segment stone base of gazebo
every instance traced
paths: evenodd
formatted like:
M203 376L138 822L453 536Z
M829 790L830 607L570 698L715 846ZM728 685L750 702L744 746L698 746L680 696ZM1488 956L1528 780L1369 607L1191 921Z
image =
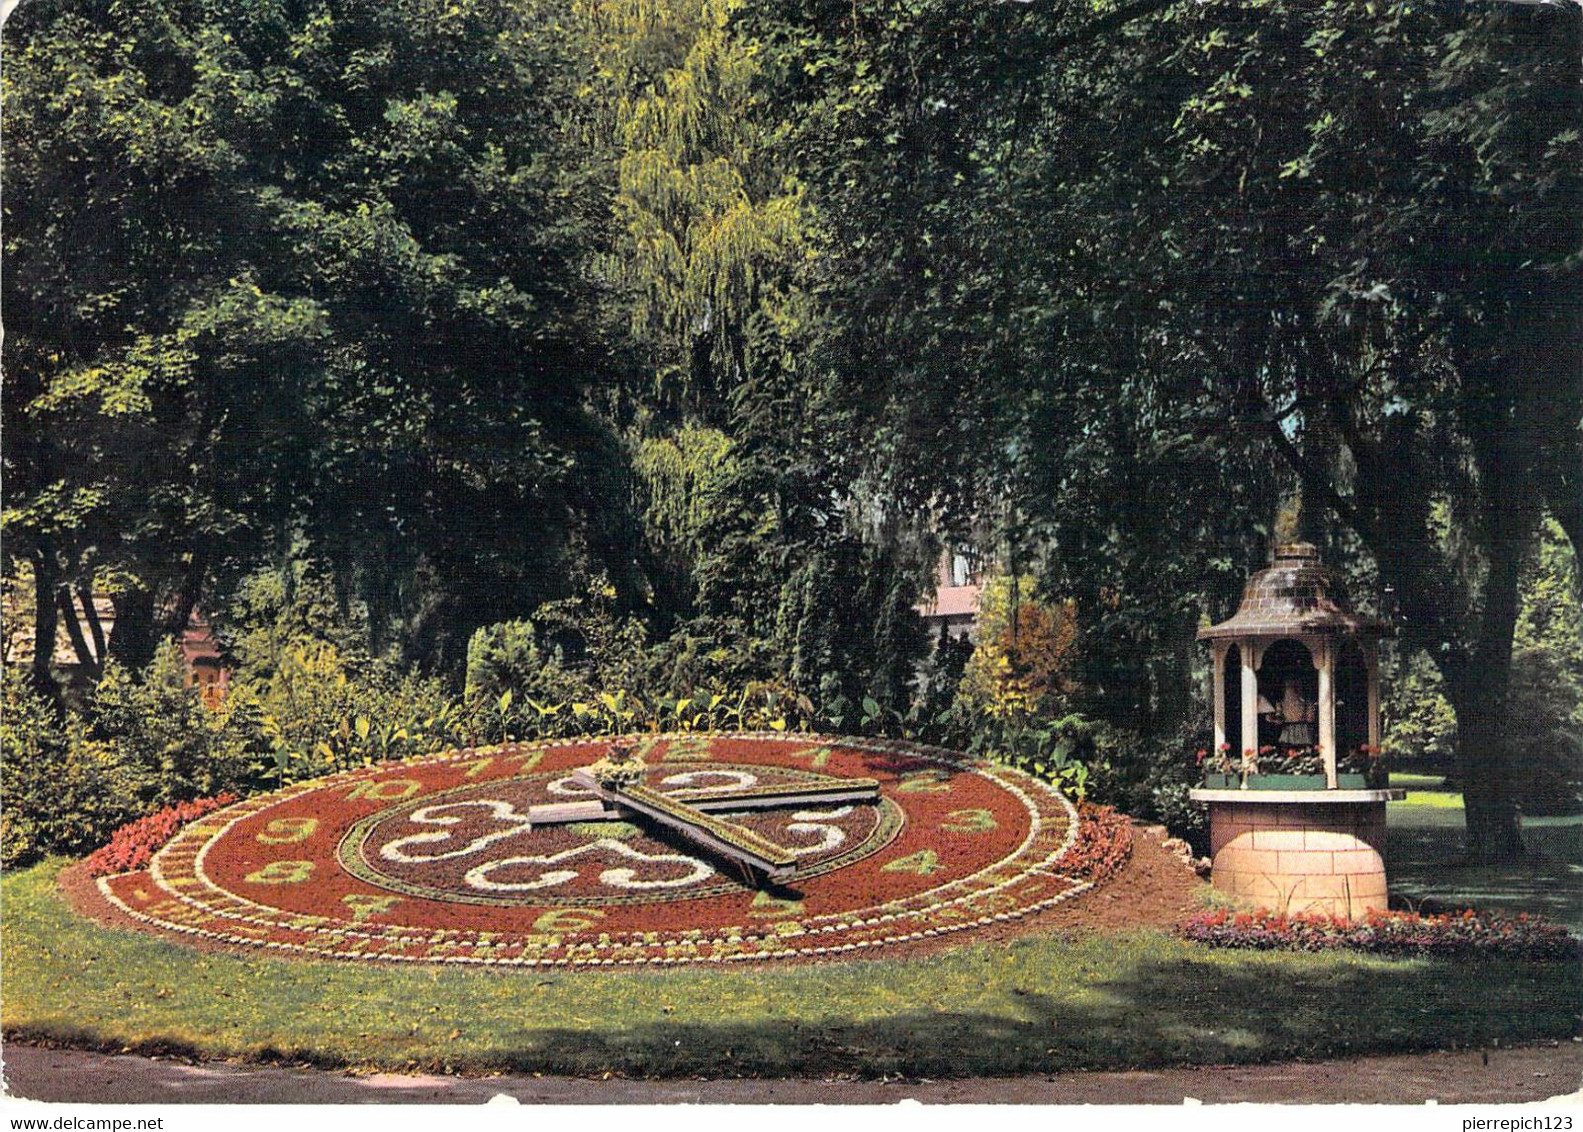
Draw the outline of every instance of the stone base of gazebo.
M1277 911L1326 914L1353 920L1388 906L1384 857L1387 801L1404 798L1404 791L1391 789L1275 790L1197 789L1190 796L1209 807L1214 887L1236 898Z

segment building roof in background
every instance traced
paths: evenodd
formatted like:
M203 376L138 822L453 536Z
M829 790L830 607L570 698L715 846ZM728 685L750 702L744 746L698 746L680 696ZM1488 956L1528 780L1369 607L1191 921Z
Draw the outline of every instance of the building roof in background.
M923 617L944 617L977 616L983 586L974 584L961 586L940 586L932 601L921 603L916 608Z

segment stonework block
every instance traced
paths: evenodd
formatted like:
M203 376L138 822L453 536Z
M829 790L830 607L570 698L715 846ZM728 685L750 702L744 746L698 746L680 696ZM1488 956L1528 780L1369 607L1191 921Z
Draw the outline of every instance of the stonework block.
M1304 847L1311 850L1352 850L1359 847L1359 841L1351 832L1331 829L1314 829L1310 828L1303 831Z
M1303 831L1290 829L1261 829L1253 831L1252 842L1254 847L1262 850L1285 851L1298 851L1305 848Z
M1292 877L1321 875L1326 877L1333 873L1332 854L1328 852L1302 850L1276 853L1278 860L1278 871Z
M1211 805L1212 880L1216 887L1236 897L1264 907L1296 913L1306 912L1355 918L1388 905L1383 858L1385 804L1343 804L1224 803Z
M1333 853L1335 872L1353 875L1384 875L1384 866L1381 857L1374 849L1368 847Z

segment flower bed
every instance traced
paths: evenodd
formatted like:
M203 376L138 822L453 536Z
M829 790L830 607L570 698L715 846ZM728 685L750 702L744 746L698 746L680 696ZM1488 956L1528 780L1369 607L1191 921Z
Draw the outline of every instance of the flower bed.
M1184 939L1214 946L1261 950L1352 950L1386 955L1455 958L1500 958L1530 961L1578 961L1581 942L1560 926L1526 914L1511 919L1465 911L1459 914L1424 915L1406 912L1370 912L1361 922L1326 916L1290 915L1264 910L1237 913L1220 910L1193 916L1179 930Z
M185 825L212 811L236 802L237 796L228 792L214 797L197 799L169 806L119 828L108 843L87 858L85 868L87 875L95 877L127 872L146 866L156 850L164 846Z
M552 811L595 796L573 773L600 758L608 744L580 739L459 751L303 783L228 807L186 827L145 862L99 879L96 892L122 918L210 943L336 958L517 965L670 963L858 954L1015 920L1083 893L1119 870L1131 851L1131 826L1111 809L1085 806L1081 814L1055 789L1021 772L910 744L758 734L644 736L648 786L667 794L866 782L879 793L875 803L811 804L732 815L732 825L793 852L797 864L789 879L766 885L641 820L529 820L536 805Z
M1280 747L1272 745L1244 751L1240 759L1232 759L1230 744L1222 744L1214 753L1199 748L1194 759L1203 776L1203 786L1214 789L1324 789L1327 783L1324 759L1316 747ZM1388 766L1379 747L1365 745L1339 755L1336 766L1338 788L1383 788L1388 785Z
M1063 860L1063 865L1068 874L1096 884L1110 878L1125 865L1132 853L1133 837L1130 819L1112 807L1093 804L1085 801L1078 806L1079 828L1076 841Z

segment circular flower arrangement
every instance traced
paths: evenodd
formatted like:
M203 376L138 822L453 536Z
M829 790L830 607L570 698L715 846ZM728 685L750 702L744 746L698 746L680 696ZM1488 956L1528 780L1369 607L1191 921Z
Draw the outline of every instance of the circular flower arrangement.
M684 814L680 830L605 798L581 770L609 752L608 742L575 740L463 750L304 783L205 814L176 835L142 868L97 879L99 895L139 923L210 942L332 958L498 965L607 965L786 959L862 953L1015 919L1088 890L1097 871L1083 865L1077 811L1057 790L1017 771L910 744L771 734L633 737L645 769L639 790L660 798L658 812ZM733 843L775 849L794 863L773 881L731 857ZM718 851L689 835L684 816L705 809ZM840 795L866 779L855 800Z

